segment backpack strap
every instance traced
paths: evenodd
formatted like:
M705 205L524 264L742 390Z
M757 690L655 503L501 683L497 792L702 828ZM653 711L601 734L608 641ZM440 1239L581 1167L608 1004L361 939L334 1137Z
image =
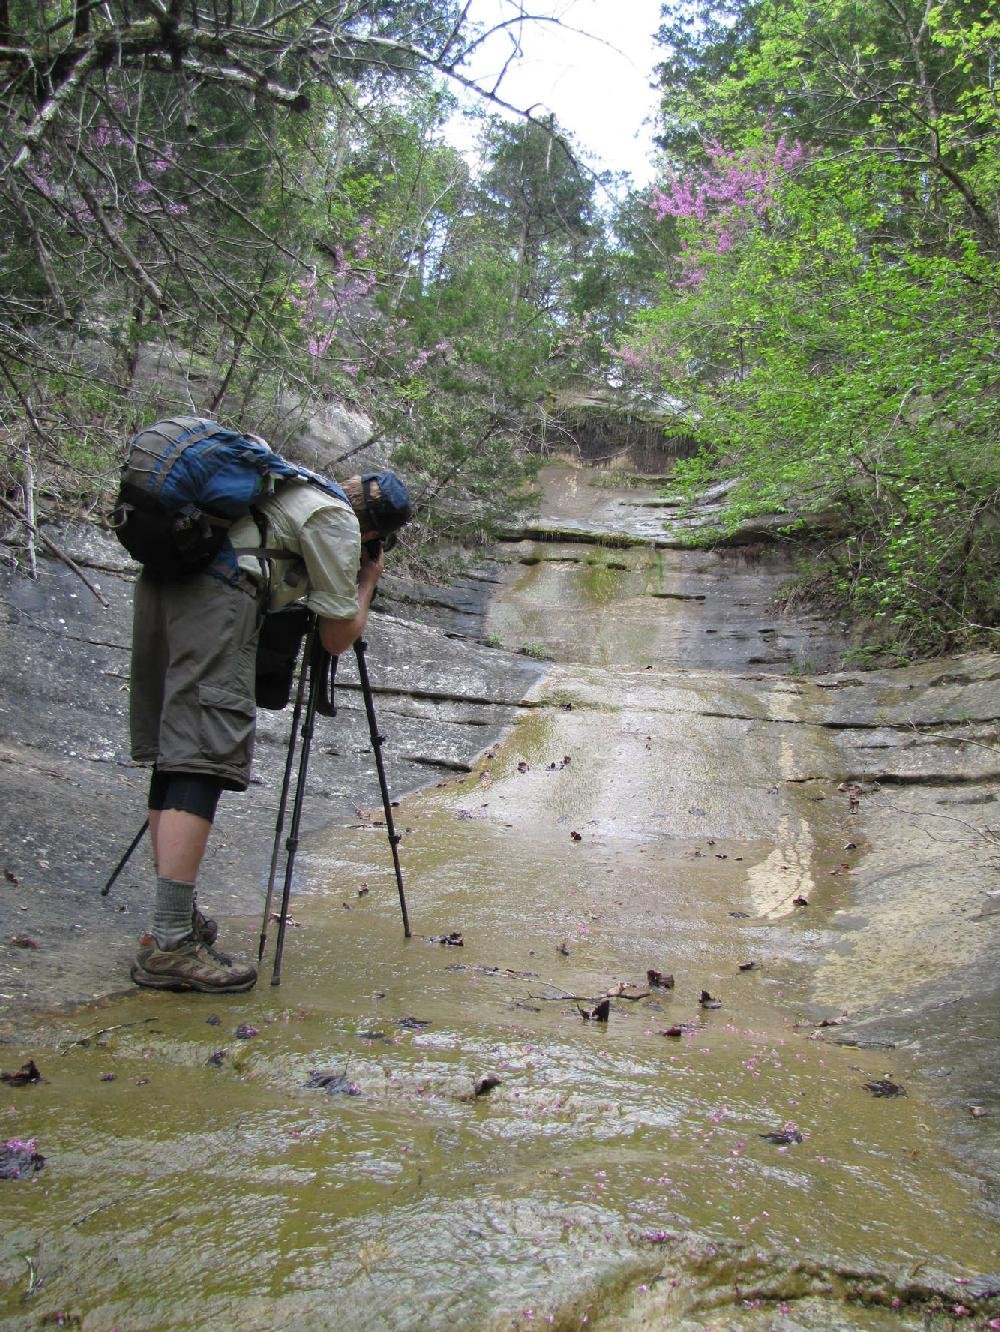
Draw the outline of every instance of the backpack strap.
M270 608L272 584L272 570L271 561L267 555L267 532L268 528L266 515L256 506L252 506L250 512L257 527L261 544L257 556L261 571L263 585L261 599L261 604L265 611ZM237 560L240 552L236 550Z
M261 582L260 603L265 613L270 606L272 583L272 561L276 559L297 560L302 557L291 551L268 547L267 543L268 527L266 514L256 506L251 506L250 512L260 536L260 546L233 546L232 550L235 558L246 555L256 557L261 569Z
M243 546L234 548L236 556L249 555L259 558L297 560L302 558L300 554L286 549L267 547L267 523L266 516L255 504L250 510L261 536L261 545L252 547ZM296 469L294 475L274 477L278 484L289 481L310 485L331 497L342 501L349 508L353 508L346 494L337 483L330 483L309 472L307 468Z
M244 546L234 547L234 553L238 556L248 555L261 559L265 558L270 559L298 560L303 558L295 552L278 548L271 548L263 544L259 546ZM262 532L262 541L267 540ZM256 510L253 514L256 522Z

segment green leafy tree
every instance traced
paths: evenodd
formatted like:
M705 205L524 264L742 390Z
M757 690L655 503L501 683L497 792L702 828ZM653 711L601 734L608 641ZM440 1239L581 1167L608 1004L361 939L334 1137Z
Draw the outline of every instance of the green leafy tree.
M593 179L583 171L568 142L551 119L547 123L489 121L481 139L485 166L478 183L477 212L504 238L514 263L517 280L511 295L511 312L522 300L543 308L553 308L563 296L566 278L576 270L587 251L595 232Z
M682 246L657 308L645 316L629 351L654 377L697 408L710 449L690 471L692 482L713 473L737 477L728 523L775 506L834 510L843 535L813 592L853 611L874 644L899 654L983 641L997 626L996 551L998 468L995 296L998 284L996 107L989 91L998 24L969 6L929 7L891 0L870 5L771 0L739 9L719 31L689 47L682 81L665 92L666 142L674 145L673 169L651 201L677 224Z
M160 410L196 403L267 431L289 429L289 407L333 394L353 395L376 416L379 431L416 415L397 408L433 371L448 330L435 332L429 311L448 309L438 289L489 287L506 309L511 294L468 238L469 172L438 132L450 102L438 85L441 75L466 83L461 62L482 36L454 0L415 4L317 0L289 7L172 0L136 11L128 0L95 5L84 0L0 0L0 223L5 237L0 265L0 401L10 443L0 478L29 516L42 481L48 498L92 497L113 480L119 439L148 408L133 378L150 342L169 374L146 390ZM463 364L489 360L470 338ZM507 400L495 366L491 391Z
M643 380L620 346L632 323L646 310L658 304L664 271L673 263L679 245L674 218L657 216L647 191L631 191L613 204L607 224L600 228L570 287L570 310L574 322L563 342L570 370L599 381L612 376L627 383Z

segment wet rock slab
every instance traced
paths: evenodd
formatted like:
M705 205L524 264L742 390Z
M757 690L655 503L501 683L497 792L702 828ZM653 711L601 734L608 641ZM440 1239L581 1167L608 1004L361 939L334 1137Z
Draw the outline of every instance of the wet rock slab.
M128 756L127 715L132 585L136 571L114 539L87 524L52 531L53 537L97 585L105 607L64 563L41 558L35 582L9 566L0 570L0 841L0 996L38 1004L93 997L127 985L127 963L150 909L152 869L145 840L107 899L98 892L145 818L146 771L135 767ZM476 638L495 571L489 565L442 592L390 576L384 580L369 625L369 670L391 792L395 796L463 770L511 724L522 696L544 668L522 656L486 647ZM253 914L261 906L290 731L291 708L281 713L260 712L253 782L244 795L225 795L203 870L200 892L216 914ZM338 717L318 720L310 761L302 831L356 818L358 810L381 810L381 799L354 656L349 653L339 666ZM9 939L27 933L39 946L29 950L10 945Z
M558 660L610 663L618 657L625 665L648 663L654 668L704 669L724 672L747 671L769 675L809 676L838 667L850 645L843 627L815 615L784 616L775 606L796 568L787 553L778 548L695 550L656 549L650 542L600 550L568 532L565 542L511 541L501 549L510 569L503 599L488 615L487 628L509 646L538 641ZM583 565L596 581L591 602L580 601L577 575Z
M963 718L943 683L897 673L789 677L751 665L737 639L724 669L671 655L637 666L617 625L613 665L556 665L518 709L526 722L473 779L430 792L406 808L418 934L408 945L364 884L376 838L364 814L372 767L350 659L343 664L339 717L314 742L325 783L311 789L302 876L326 874L295 930L295 1008L281 1013L266 984L226 1009L225 1033L243 1018L254 1037L222 1051L199 1002L133 993L119 1017L161 1012L161 1035L121 1022L116 1093L135 1085L172 1109L198 1089L207 1132L193 1161L188 1117L167 1112L158 1142L143 1145L148 1169L179 1124L173 1206L196 1218L217 1189L238 1188L246 1270L266 1269L283 1197L299 1208L295 1255L317 1255L266 1311L273 1326L294 1326L335 1302L349 1324L393 1326L439 1289L434 1326L476 1326L523 1310L580 1325L598 1289L606 1326L698 1326L732 1316L734 1327L784 1319L827 1328L906 1302L918 1327L939 1298L966 1290L930 1269L988 1249L976 1203L920 1087L926 1072L959 1107L974 1085L981 1119L963 1110L976 1177L989 1183L991 1011L998 915L986 910L995 785L961 757L987 745L988 707ZM387 582L388 597L372 629L372 676L394 771L447 776L518 698L532 662L448 635L466 606ZM65 831L79 861L93 832L142 801L134 769L31 745L58 733L57 718L11 715L26 815L58 828L45 800L79 821ZM4 900L27 911L46 893L67 919L12 957L27 984L73 993L117 948L114 918L88 915L94 889L51 881L51 840L28 848ZM205 888L230 891L231 870L250 869L232 904L260 890L288 715L263 721L259 786L224 809ZM707 608L675 565L673 582L659 584L677 644ZM770 1217L745 1248L713 1243L688 1251L670 1229L679 1212L683 1230L706 1222L716 1240L752 1215ZM187 1247L183 1286L202 1302L217 1290L218 1264L209 1244ZM260 1131L272 1091L282 1095L281 1133L302 1106L300 1126L286 1143ZM343 1180L340 1198L362 1212L332 1235L329 1182ZM95 1076L110 1065L90 1039L94 1014L76 1059ZM160 1255L137 1243L135 1284L156 1280ZM532 1273L517 1304L497 1309L497 1272L506 1287ZM238 1306L228 1291L196 1316L224 1322ZM139 875L106 908L148 900ZM393 1235L393 1250L358 1250L364 1232ZM916 719L899 701L941 688ZM945 669L975 686L979 667L964 660ZM413 627L419 600L435 615L433 632ZM483 1074L495 1066L503 1084L477 1097ZM895 785L884 778L897 751L908 763ZM67 648L57 614L44 646ZM962 1277L972 1302L983 1258ZM89 959L90 973L60 971L68 959ZM837 1017L810 1032L808 1016L825 1010ZM508 660L510 673L491 685L494 660ZM906 1096L876 1096L885 1084L906 1087ZM123 1232L116 1216L107 1227L116 1248ZM61 1106L59 1137L76 1122ZM711 613L724 617L724 582Z

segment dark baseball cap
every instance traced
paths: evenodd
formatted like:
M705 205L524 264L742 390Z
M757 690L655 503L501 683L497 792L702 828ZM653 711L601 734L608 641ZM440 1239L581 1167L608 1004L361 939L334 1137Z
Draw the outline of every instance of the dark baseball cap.
M365 473L361 478L361 508L372 529L377 531L385 549L391 549L396 543L398 530L412 519L412 505L406 484L392 471Z

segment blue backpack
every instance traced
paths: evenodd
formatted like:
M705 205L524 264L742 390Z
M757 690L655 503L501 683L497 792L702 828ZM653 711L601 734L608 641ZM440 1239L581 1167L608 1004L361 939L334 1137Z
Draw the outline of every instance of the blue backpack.
M183 416L159 421L136 434L131 441L111 519L112 526L125 549L154 577L179 578L207 569L224 548L232 522L250 512L255 501L271 491L275 481L296 479L349 503L342 487L300 466L292 464L255 437L245 437L210 420Z

